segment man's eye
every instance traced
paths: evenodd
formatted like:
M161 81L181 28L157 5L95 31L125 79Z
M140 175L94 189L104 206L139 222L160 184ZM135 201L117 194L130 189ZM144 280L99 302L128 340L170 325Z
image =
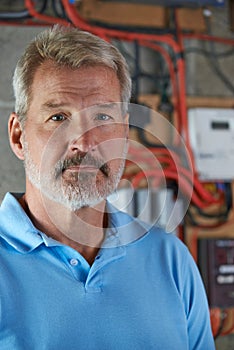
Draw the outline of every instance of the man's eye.
M106 121L108 121L112 119L113 118L109 115L103 113L99 113L96 117L97 120Z
M63 121L67 118L62 114L59 113L54 115L50 118L52 121L61 122L59 121Z

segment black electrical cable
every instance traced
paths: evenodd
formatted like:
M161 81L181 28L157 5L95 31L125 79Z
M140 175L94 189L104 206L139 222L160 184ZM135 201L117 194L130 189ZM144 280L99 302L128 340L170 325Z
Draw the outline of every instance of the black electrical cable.
M26 9L24 9L20 11L8 11L0 12L0 19L8 20L12 20L21 19L31 18L31 15L30 15L28 10ZM42 5L38 11L39 13L43 13L45 10L47 6L47 0L43 0Z
M52 7L55 14L58 18L67 19L67 16L63 5L60 0L52 0Z
M231 209L232 209L232 197L231 184L226 184L225 189L225 208L226 208L223 212L214 214L205 213L202 209L195 206L194 207L199 215L209 219L227 219Z
M160 111L162 114L167 116L170 123L173 124L173 115L174 107L171 101L168 96L167 92L168 88L168 83L167 81L164 85L163 90L161 94L161 100L157 109L159 113ZM171 134L171 140L173 137L172 128L171 130L170 128Z
M126 31L130 33L132 32L137 33L135 32L142 34L153 34L157 35L174 34L174 29L172 30L169 28L164 28L166 29L161 28L157 28L141 26L141 27L125 25L121 25L108 23L102 21L96 20L90 20L89 23L102 28L118 30L122 31Z
M190 168L187 155L182 152L181 153L181 148L180 146L176 146L172 144L166 144L168 145L163 144L155 143L148 141L145 134L144 125L149 123L150 118L149 113L150 109L148 108L146 109L147 115L141 115L140 118L141 118L140 127L136 126L139 125L138 122L134 122L134 117L137 117L134 113L134 108L132 113L131 111L131 103L129 108L130 120L130 127L136 129L139 140L142 144L148 148L158 149L166 149L177 154L178 157L180 157L181 163L185 168ZM131 112L133 115L133 122L131 122ZM137 100L133 100L132 102L137 104Z
M28 10L20 10L22 11L18 11L10 12L12 11L6 12L8 11L4 12L0 12L0 19L8 20L23 19L31 17Z
M128 49L125 47L123 42L121 41L116 41L118 42L114 42L114 45L118 47L119 50L123 55L128 62L129 59L132 63L133 62L135 61L135 57L132 53L132 52L129 51L129 47ZM129 62L128 63L129 65Z
M144 118L143 119L141 114L141 126L143 127L138 127L134 125L132 126L136 128L139 139L141 143L145 146L149 148L164 149L168 149L178 154L180 154L180 147L176 147L171 144L166 145L162 144L155 143L148 141L145 134L144 125L149 123L150 119L150 113L151 107L150 109L147 105L145 111L148 114L144 116ZM164 92L161 96L161 100L157 109L158 114L159 112L167 114L170 122L172 120L173 106L164 91ZM130 110L130 121L131 119L131 108ZM173 139L173 135L171 135L171 140ZM137 103L137 98L135 101L136 105ZM133 113L134 115L134 111L133 109Z
M221 213L217 213L213 214L204 212L202 209L194 205L193 204L193 208L196 212L198 214L202 217L209 219L214 219L226 221L228 218L230 211L232 208L232 193L231 184L229 183L225 183L224 186L225 207L225 211L224 209Z
M180 148L172 145L169 145L159 144L148 141L145 135L145 131L141 128L136 128L139 139L142 144L149 148L162 149L167 149L176 153L179 155L180 155L180 151L179 153Z
M186 213L185 220L186 218L186 225L188 225L202 229L213 229L219 227L227 222L225 221L227 220L221 220L213 224L202 224L195 219L193 214L191 213L191 209L188 209Z
M170 79L169 73L165 74L156 74L148 73L141 69L140 66L140 58L142 45L139 45L138 41L134 41L134 48L135 49L134 56L130 55L128 51L127 54L129 58L129 55L132 62L133 60L134 66L132 76L131 76L133 84L133 96L135 100L137 100L140 94L140 79L144 79L145 78L153 82L156 89L157 90L152 93L157 93L162 94L162 89L164 94L164 87L169 85ZM159 68L160 72L163 71L162 67ZM158 56L161 58L161 55Z
M226 208L224 212L219 213L211 214L206 213L198 207L194 205L191 205L196 212L196 214L200 215L202 217L209 219L215 219L225 221L227 220L229 212L230 212L230 208Z
M143 47L149 48L144 45L139 45L138 41L134 41L135 55L124 47L121 41L116 44L123 55L127 61L130 60L130 62L134 64L134 71L131 75L133 82L133 96L136 101L138 99L139 91L139 83L137 80L141 78L146 78L149 80L153 81L155 86L157 90L150 93L157 93L161 95L161 96L165 96L167 90L170 84L170 76L168 72L164 72L166 65L164 64L165 62L160 52L156 52L160 55L158 55L160 67L159 68L160 74L154 74L145 71L139 68L140 64L139 65L140 57L140 48ZM171 51L170 55L174 64L175 61L175 57ZM162 112L166 112L164 110L164 105Z
M219 222L215 222L214 224L203 224L197 221L199 220L195 219L195 215L191 212L192 206L194 208L193 204L191 204L186 214L187 224L191 225L192 226L200 228L209 229L216 228L226 223L227 221L227 215L221 216L222 214L215 215L212 217L209 218L211 219L215 219ZM204 217L205 217L204 213L203 216ZM206 218L208 219L207 216Z
M139 45L137 41L134 41L135 59L134 73L133 78L133 93L135 97L139 96L140 89L139 86L140 86L138 76L139 78L140 70L140 50Z
M38 12L40 13L44 13L44 12L46 9L48 5L48 0L43 0L42 5L39 9Z
M196 219L195 220L195 216L192 212L191 209L193 208L198 209L192 204L191 203L190 207L187 212L188 218L192 226L203 228L210 228L219 226L227 222L228 214L229 213L220 213L216 215L214 213L214 215L209 217L203 213L199 212L197 213L202 217L208 219L214 219L218 220L218 223L216 223L209 225L210 224L206 225L202 224Z
M152 91L151 93L157 93L162 94L162 90L164 93L165 86L169 86L168 85L170 81L170 77L168 73L167 74L159 73L161 74L156 74L144 71L145 70L140 69L140 53L141 53L139 44L135 41L135 49L134 62L135 64L134 71L131 77L133 81L134 85L133 90L135 100L137 100L140 94L140 79L144 79L145 78L153 82L156 89L156 91ZM162 72L161 68L159 72Z

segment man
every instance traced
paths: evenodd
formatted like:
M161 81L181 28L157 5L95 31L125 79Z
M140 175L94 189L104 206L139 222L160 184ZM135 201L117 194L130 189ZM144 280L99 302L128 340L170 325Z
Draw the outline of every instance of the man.
M205 294L197 269L187 249L176 237L166 234L156 227L151 228L112 207L106 199L116 188L122 174L128 141L128 124L127 105L130 97L131 83L125 61L116 48L92 35L73 28L54 27L41 33L27 48L17 65L14 76L15 110L9 118L9 133L11 148L18 158L24 161L26 176L26 194L6 194L0 210L0 350L104 349L109 350L126 349L195 350L214 349Z

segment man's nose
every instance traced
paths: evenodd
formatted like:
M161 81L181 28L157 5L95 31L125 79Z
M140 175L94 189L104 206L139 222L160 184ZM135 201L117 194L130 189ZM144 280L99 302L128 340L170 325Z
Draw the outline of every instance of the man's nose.
M96 146L96 142L95 139L96 139L94 130L91 130L84 132L78 136L75 137L71 140L70 147L69 146L71 153L79 151L82 152L86 152L86 153L94 150Z

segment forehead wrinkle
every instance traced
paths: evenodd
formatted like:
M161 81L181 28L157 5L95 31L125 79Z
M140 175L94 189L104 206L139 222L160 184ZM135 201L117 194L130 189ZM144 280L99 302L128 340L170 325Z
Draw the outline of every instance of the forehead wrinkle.
M113 71L105 68L101 68L98 71L90 68L84 68L84 67L71 72L70 70L58 70L53 74L54 70L52 68L50 72L39 69L35 74L32 86L30 106L34 102L40 109L39 102L45 103L42 109L50 111L60 107L75 107L77 110L77 105L80 110L93 105L104 104L110 102L121 102L121 98L119 88L120 88L118 79L113 73ZM52 101L52 103L47 103L48 101Z

